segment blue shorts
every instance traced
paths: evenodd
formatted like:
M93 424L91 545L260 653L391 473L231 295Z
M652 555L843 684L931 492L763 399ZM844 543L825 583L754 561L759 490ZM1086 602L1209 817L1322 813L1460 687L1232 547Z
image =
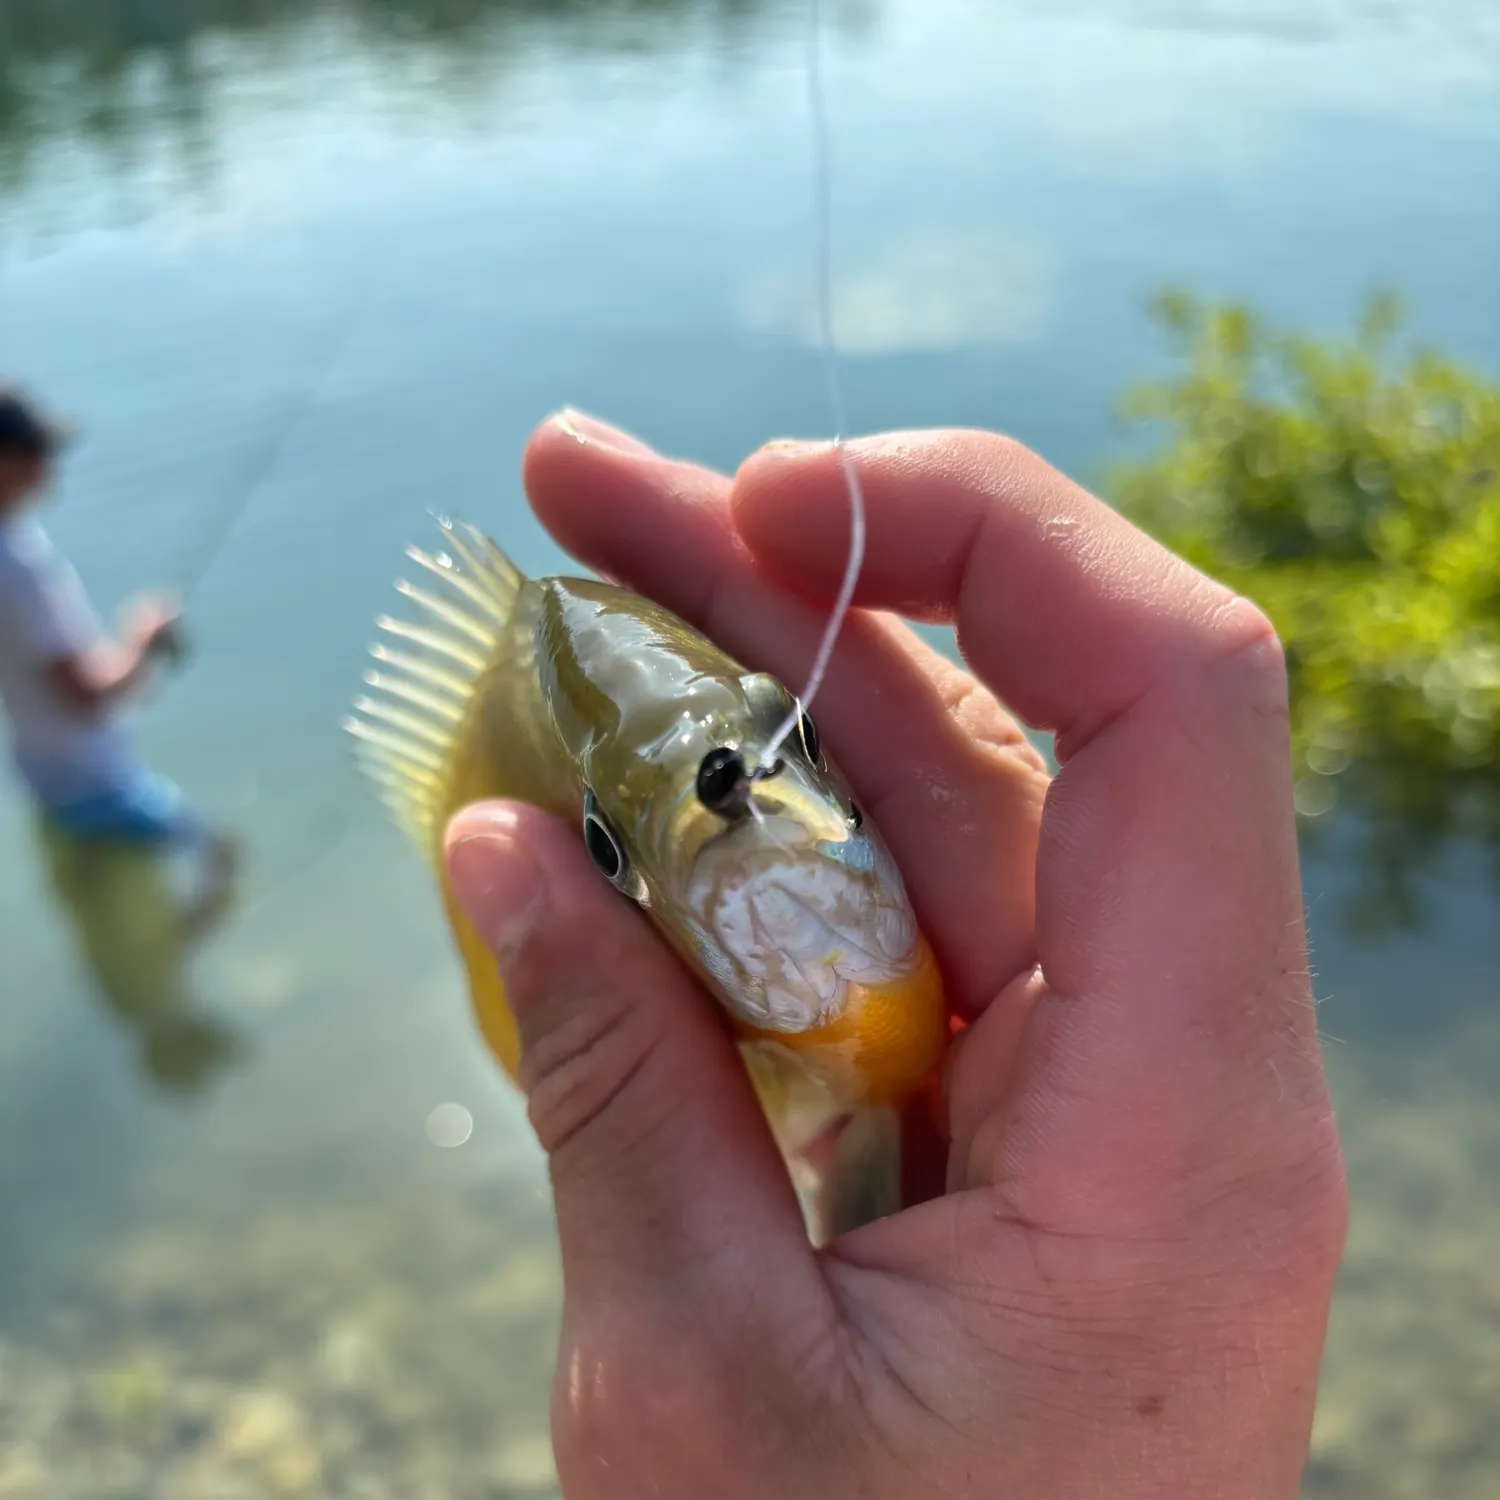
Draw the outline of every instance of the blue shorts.
M147 774L128 784L61 806L46 806L45 815L61 831L80 840L108 840L163 846L197 843L205 837L205 831L175 784L163 777Z

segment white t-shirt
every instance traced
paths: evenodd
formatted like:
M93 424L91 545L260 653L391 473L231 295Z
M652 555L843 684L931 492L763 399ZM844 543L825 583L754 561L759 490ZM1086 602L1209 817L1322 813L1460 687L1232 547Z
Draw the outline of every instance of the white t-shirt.
M15 758L22 775L42 804L57 807L128 787L142 772L121 714L108 709L91 715L80 712L60 697L45 677L51 664L91 649L103 632L75 571L59 554L38 522L26 515L0 520L0 697L10 721Z

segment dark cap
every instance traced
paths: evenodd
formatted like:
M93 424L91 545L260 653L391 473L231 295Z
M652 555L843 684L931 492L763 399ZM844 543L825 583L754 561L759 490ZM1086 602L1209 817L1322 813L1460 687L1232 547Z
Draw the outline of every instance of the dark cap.
M22 452L41 458L50 457L72 437L71 430L65 425L47 417L15 389L0 386L0 451Z

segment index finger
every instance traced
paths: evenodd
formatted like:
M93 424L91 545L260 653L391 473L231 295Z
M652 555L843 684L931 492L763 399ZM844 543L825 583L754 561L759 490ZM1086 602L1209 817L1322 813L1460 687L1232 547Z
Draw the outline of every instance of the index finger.
M980 430L890 433L848 444L865 487L871 525L856 603L922 620L952 622L967 660L1028 724L1057 732L1061 761L1165 674L1173 657L1201 654L1205 646L1230 649L1270 633L1260 613L1199 573L1022 445ZM751 457L737 475L733 499L736 527L759 561L786 581L830 598L845 565L848 543L846 480L833 446L777 443Z
M1090 1098L1154 1115L1180 1091L1185 1062L1212 1088L1231 1070L1289 1045L1306 1060L1314 1030L1310 1002L1287 1008L1283 980L1306 966L1292 804L1284 664L1271 625L1253 605L1204 577L1019 444L979 431L898 433L849 444L868 502L868 544L858 603L954 623L965 658L1002 700L1031 724L1056 731L1061 771L1048 793L1038 851L1037 950L1051 990L1092 1000L1066 1022L1068 1067L1086 1070ZM834 449L777 445L750 458L737 476L732 501L738 532L765 568L807 594L832 597L848 547L848 495Z
M1031 901L1035 836L1045 772L1019 731L988 695L894 620L859 614L848 621L816 709L825 740L852 780L867 811L890 844L948 979L957 1010L977 1014L1003 985L1034 961ZM729 480L697 466L663 459L640 442L576 414L541 425L528 446L525 464L526 491L542 522L572 554L678 612L743 660L796 682L813 656L826 617L769 581L735 535L729 511Z

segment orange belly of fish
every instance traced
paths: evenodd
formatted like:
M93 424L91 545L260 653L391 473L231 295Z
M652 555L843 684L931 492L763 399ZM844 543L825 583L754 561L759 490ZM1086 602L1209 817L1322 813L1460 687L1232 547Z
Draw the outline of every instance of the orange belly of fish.
M876 986L852 985L838 1019L824 1026L795 1034L745 1027L743 1037L771 1042L791 1053L827 1081L840 1100L850 1105L880 1106L902 1103L928 1081L940 1063L948 1035L942 979L935 959L924 939L920 939L920 952L916 967L896 981Z

